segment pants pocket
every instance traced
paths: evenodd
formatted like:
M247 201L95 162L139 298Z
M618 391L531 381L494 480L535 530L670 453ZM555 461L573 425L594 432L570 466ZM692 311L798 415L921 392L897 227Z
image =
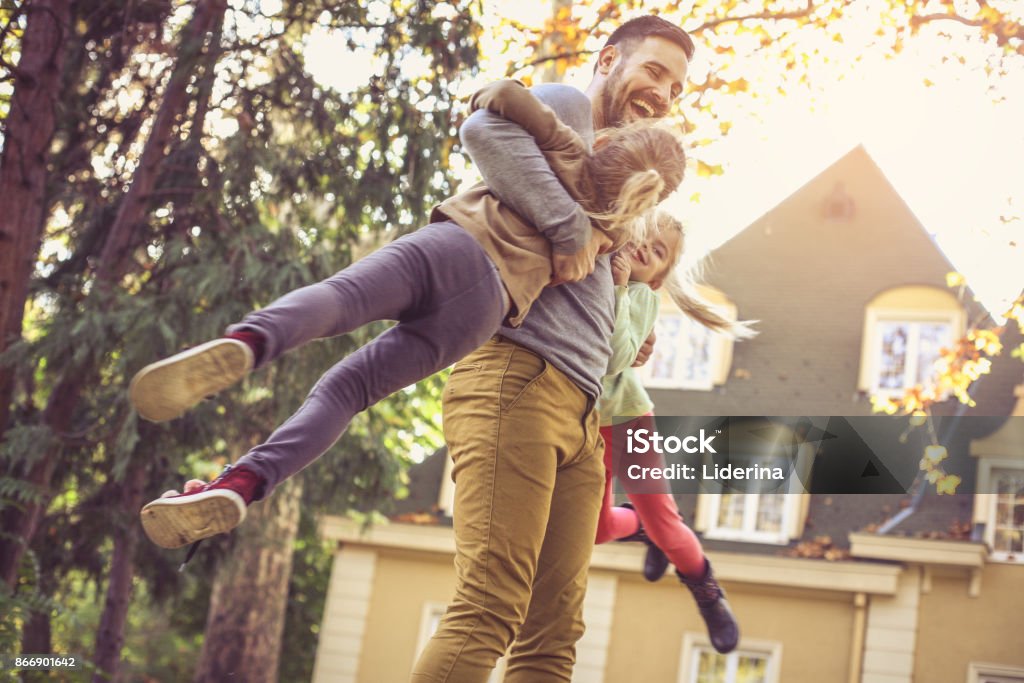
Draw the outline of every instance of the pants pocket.
M535 392L547 373L548 364L545 360L533 353L517 346L513 350L502 378L500 392L500 407L503 412L508 412L512 410L527 396Z

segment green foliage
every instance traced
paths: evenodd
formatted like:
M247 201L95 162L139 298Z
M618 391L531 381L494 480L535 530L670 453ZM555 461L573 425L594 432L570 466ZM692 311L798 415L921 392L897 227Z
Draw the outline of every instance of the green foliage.
M23 555L14 592L8 591L5 586L0 588L0 652L7 654L19 652L21 641L21 628L33 615L51 612L56 609L56 604L52 597L46 594L39 585L42 572L37 556L30 551Z
M432 3L398 0L369 9L350 2L285 3L279 15L267 18L255 0L231 4L213 48L196 53L183 50L181 34L195 3L166 0L120 3L86 0L74 3L72 28L65 45L64 87L50 179L48 220L26 311L24 342L11 348L1 361L17 369L13 421L0 443L0 504L13 507L43 502L48 508L31 547L55 588L51 594L55 650L89 653L100 614L113 533L137 522L137 509L126 509L121 484L130 468L147 468L147 499L238 457L296 409L321 372L386 328L376 325L296 351L248 379L242 386L163 426L138 422L125 393L132 374L144 364L220 334L225 326L291 290L323 279L379 244L424 224L429 208L452 190L446 162L456 135L451 92L476 69L477 2L461 2L451 18L434 18ZM400 489L411 454L435 446L440 381L433 377L362 415L320 464L308 487L310 509L378 508ZM137 575L124 654L130 676L186 681L198 651L213 568L224 544L209 543L184 576L173 571L181 557L141 543L136 556ZM104 244L126 189L145 171L137 165L172 69L189 75L188 103L177 118L142 220L131 226L125 257L113 265ZM336 30L340 49L368 49L384 63L383 75L348 93L328 91L304 69L303 42L314 26ZM329 562L307 517L297 553L292 620L306 623L295 637L315 637ZM8 653L17 651L17 624L47 596L26 586L0 604ZM25 481L31 467L52 453L58 463L50 486L31 486ZM413 53L427 59L426 71L409 75L399 65ZM58 399L64 429L52 429L53 406ZM111 282L97 279L104 266L118 274ZM5 37L2 55L12 54L11 35ZM0 111L6 96L0 82Z

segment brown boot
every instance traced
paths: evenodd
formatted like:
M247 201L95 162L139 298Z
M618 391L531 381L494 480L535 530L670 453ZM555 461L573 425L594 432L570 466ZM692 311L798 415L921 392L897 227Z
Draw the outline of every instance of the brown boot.
M690 579L676 571L680 580L692 593L706 626L712 644L716 651L723 654L730 652L737 646L740 637L738 625L730 609L723 590L715 579L709 562L705 558L705 574L700 580Z

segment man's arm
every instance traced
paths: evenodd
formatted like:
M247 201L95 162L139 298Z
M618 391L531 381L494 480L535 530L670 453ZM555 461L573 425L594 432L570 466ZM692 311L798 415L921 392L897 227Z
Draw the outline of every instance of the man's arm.
M591 228L589 219L576 201L571 197L550 167L533 136L522 127L485 110L478 110L471 115L459 130L464 148L479 170L491 192L535 227L550 241L555 254L568 255L577 253L590 242ZM538 88L535 96L552 108L562 121L574 129L586 139L592 130L590 103L583 93L569 87L551 88Z

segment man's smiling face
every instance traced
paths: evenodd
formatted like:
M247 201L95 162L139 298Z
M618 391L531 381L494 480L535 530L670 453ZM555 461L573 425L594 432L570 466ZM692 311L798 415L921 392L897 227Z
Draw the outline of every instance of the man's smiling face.
M643 118L661 118L666 116L673 101L681 94L688 67L688 61L684 50L673 42L658 36L650 36L637 44L619 52L620 56L617 63L612 68L605 82L601 98L601 106L605 127L622 125Z

